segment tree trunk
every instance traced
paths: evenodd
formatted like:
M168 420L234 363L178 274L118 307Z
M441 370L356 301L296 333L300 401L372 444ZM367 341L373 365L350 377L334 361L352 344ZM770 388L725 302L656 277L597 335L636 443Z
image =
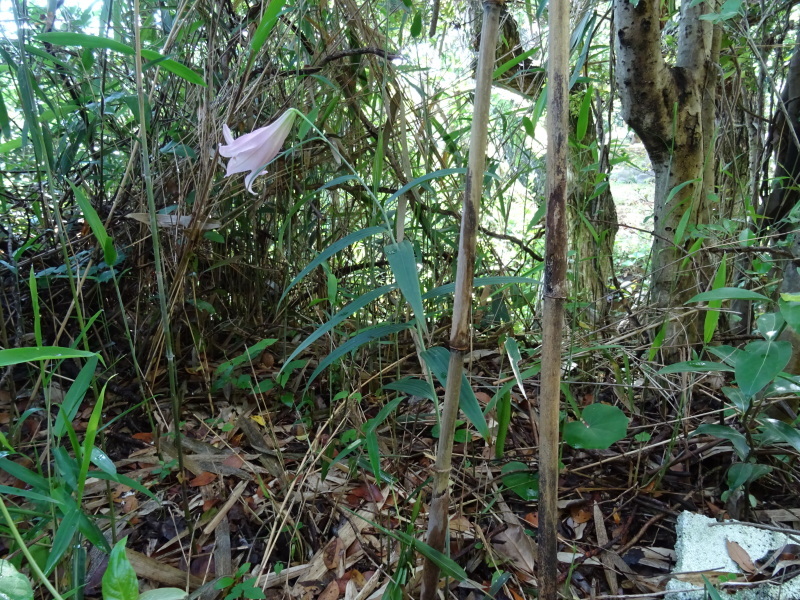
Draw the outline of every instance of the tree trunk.
M571 108L569 168L567 204L570 215L570 243L575 256L573 295L578 301L590 303L582 319L597 327L606 323L611 299L611 291L608 284L614 278L613 253L616 234L618 230L617 213L608 182L609 166L609 148L604 142L604 130L602 120L591 116L583 139L578 140L576 132L577 114ZM602 117L602 108L598 97L598 117Z
M785 231L787 227L779 222L788 215L800 199L800 145L798 141L800 134L800 32L795 50L790 62L782 97L774 117L770 139L775 149L775 168L773 188L766 202L759 209L759 213L765 217L764 224Z
M716 62L719 51L719 28L699 17L716 9L716 1L698 2L682 2L676 64L668 67L661 50L661 0L641 0L635 5L629 0L614 0L616 72L624 119L643 141L655 174L655 187L650 299L652 306L663 309L681 305L692 296L705 288L708 276L703 269L702 255L697 255L686 265L684 260L689 244L688 231L709 217L708 194L714 188L714 129L716 89ZM699 340L699 320L693 320L671 328L665 341L666 357L673 360L680 345Z

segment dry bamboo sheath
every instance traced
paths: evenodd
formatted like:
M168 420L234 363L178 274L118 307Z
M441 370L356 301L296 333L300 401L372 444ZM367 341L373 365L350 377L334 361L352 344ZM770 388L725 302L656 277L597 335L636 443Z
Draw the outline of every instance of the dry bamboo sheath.
M538 541L539 545L539 599L544 600L555 600L557 596L557 514L560 384L562 362L561 348L566 288L567 246L566 188L567 182L569 46L569 0L550 0L549 5L547 143L547 202L542 347L541 392L539 402L540 413L539 464L540 484Z
M427 544L436 550L443 551L448 527L449 491L454 427L458 410L464 355L469 348L469 332L476 245L488 133L488 124L492 81L500 15L505 0L486 0L483 5L484 11L477 71L469 154L460 235L450 347L450 359L440 424L440 436L434 473L433 494L430 503ZM436 598L440 572L438 565L426 558L422 578L421 600L432 600Z

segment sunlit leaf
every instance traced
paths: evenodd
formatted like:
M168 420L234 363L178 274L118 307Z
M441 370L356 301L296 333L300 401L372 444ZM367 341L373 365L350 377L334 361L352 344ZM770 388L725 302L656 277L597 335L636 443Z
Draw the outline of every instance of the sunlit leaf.
M107 49L131 56L135 55L135 48L117 41L99 36L70 32L50 32L40 34L36 37L42 41L57 45L70 47L75 46L86 48L96 48ZM196 72L182 64L166 57L155 51L142 48L142 57L149 61L159 61L159 66L166 70L191 83L205 87L206 84L201 74Z

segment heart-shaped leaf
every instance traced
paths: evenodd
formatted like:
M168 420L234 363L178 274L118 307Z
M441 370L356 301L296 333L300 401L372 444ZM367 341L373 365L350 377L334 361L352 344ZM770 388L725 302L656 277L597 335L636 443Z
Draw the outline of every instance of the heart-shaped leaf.
M564 427L563 434L565 442L574 448L593 449L604 449L625 437L629 420L618 407L597 403L590 405L584 409L580 420L568 423Z

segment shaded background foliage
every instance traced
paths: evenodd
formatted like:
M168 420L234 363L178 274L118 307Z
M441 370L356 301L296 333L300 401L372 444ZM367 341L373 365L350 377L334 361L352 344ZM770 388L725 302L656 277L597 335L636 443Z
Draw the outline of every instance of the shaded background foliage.
M183 400L209 400L210 413L227 403L277 408L308 424L333 415L330 400L343 392L373 392L417 362L418 341L406 329L344 356L305 394L302 385L327 356L371 326L412 321L406 299L397 288L364 305L321 337L289 367L284 362L296 347L344 306L396 281L384 251L389 236L373 235L339 249L298 281L305 266L346 236L384 223L383 208L397 237L411 241L423 294L453 281L472 103L472 74L480 29L480 3L332 0L257 3L208 1L140 4L146 113L140 116L135 77L134 3L109 1L93 8L14 1L0 37L0 311L0 345L5 349L38 345L74 345L101 353L113 386L131 405L165 397L167 362L151 230L134 216L148 213L147 188L151 184L159 213L166 300ZM654 304L647 301L653 261L629 256L614 241L635 227L650 235L653 225L650 191L642 223L614 203L623 194L619 172L646 164L643 147L632 143L618 105L610 2L586 1L573 9L571 122L569 343L572 395L624 406L632 416L656 415L665 421L688 412L680 389L667 385L647 363L658 359L667 319L692 312L683 304L694 292L727 286L760 290L776 301L784 269L798 254L793 242L798 171L797 108L797 2L702 4L719 38L712 139L705 157L708 211L677 214L681 232L664 241L676 254L676 282L689 278L698 289L675 285ZM546 2L510 3L501 21L476 275L540 278L543 231ZM499 280L475 293L474 349L494 351L510 338L520 343L524 362L537 360L539 291L536 286ZM281 154L248 194L241 175L226 178L217 150L225 123L239 136L267 124L291 107L302 113ZM695 335L679 348L686 358L701 357L705 342L739 344L754 335L753 318L767 311L768 301L740 300L711 327L703 313ZM676 60L681 3L658 3L659 48L668 64ZM37 371L19 366L3 370L0 388L27 402L38 395ZM425 298L431 346L446 343L451 304L446 294ZM230 361L263 339L260 378L237 379ZM117 260L101 248L82 194L112 237ZM139 137L141 118L146 123L151 179L143 169ZM65 361L57 374L72 380L85 363ZM505 358L481 375L510 372ZM348 404L349 418L360 428L365 416ZM159 414L155 419L163 429L180 416ZM639 11L656 5L640 0Z

